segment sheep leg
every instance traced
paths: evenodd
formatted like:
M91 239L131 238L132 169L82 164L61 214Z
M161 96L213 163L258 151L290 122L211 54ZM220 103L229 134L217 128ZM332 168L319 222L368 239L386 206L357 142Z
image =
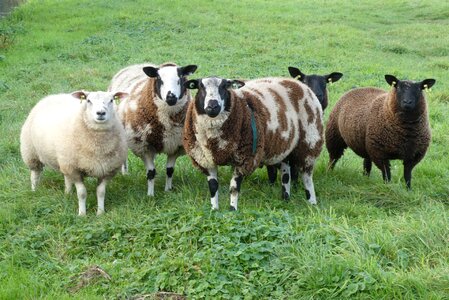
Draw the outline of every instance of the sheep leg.
M98 206L97 211L97 215L99 215L103 214L105 210L104 207L104 202L106 190L106 187L108 180L104 178L105 179L102 179L100 183L97 187L96 191L97 197L97 204Z
M77 181L74 183L76 188L78 200L79 208L79 216L85 216L86 214L86 204L87 192L82 180L78 181Z
M36 169L38 170L31 170L31 176L30 174L31 184L31 189L33 192L35 191L38 184L39 183L42 171L41 169Z
M154 180L156 173L154 162L155 157L155 153L151 152L147 152L144 156L144 163L146 168L147 174L147 178L148 186L147 195L150 196L154 196Z
M277 176L277 167L274 165L270 165L272 166L266 166L268 175L269 182L270 184L274 184L276 180Z
M313 180L313 176L312 172L306 172L302 173L302 180L304 185L307 201L308 199L309 203L314 205L317 204L317 201L314 186Z
M282 162L281 165L281 169L282 193L282 199L287 200L289 199L290 195L290 184L291 180L290 171L290 167L288 163L284 162Z
M363 165L364 171L364 175L369 176L370 176L371 168L372 170L372 161L368 158L364 158Z
M122 175L127 175L128 173L128 160L126 157L126 160L124 162L121 167L121 171Z
M230 182L230 210L233 211L237 210L239 193L240 192L241 184L243 179L243 175L236 169L234 169L234 170L231 181Z
M403 162L404 166L404 177L406 184L408 190L412 190L411 189L412 170L414 166L411 162L408 161L405 161Z
M296 187L298 182L299 174L298 166L295 164L291 164L290 167L291 181L294 186L295 187Z
M391 176L390 165L389 160L384 160L386 161L382 161L382 164L381 162L380 167L382 174L383 179L386 183L391 181Z
M217 211L219 207L218 202L218 181L217 168L212 168L207 170L207 177L209 188L209 189L211 196L210 200L211 200L212 209Z
M69 194L71 191L73 184L72 180L67 176L64 176L65 188L65 194Z
M168 191L172 189L172 175L173 177L175 163L178 156L179 155L170 155L167 157L166 170L166 178L165 191Z
M329 155L329 158L328 169L332 170L337 162L341 157L344 153L344 151L347 147L347 145L343 139L334 127L335 126L329 126L328 124L326 135L326 147L328 151Z

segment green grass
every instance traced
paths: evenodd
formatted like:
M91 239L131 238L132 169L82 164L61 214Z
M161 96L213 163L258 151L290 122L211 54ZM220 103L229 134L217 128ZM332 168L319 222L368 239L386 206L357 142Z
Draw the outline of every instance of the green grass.
M270 299L449 299L449 85L448 81L449 61L449 3L442 1L175 1L120 1L30 0L0 22L0 299L61 299L130 298L142 295L161 297L158 292L173 292L190 298ZM230 168L220 168L220 211L211 213L206 178L192 167L187 156L179 159L175 172L173 193L164 193L164 156L157 159L156 198L147 198L144 164L130 155L130 176L118 175L107 188L106 215L95 217L95 180L88 180L88 217L78 218L76 194L63 195L63 176L47 169L37 192L31 193L28 171L21 160L19 150L19 132L28 112L37 101L48 94L80 90L105 90L111 77L123 66L145 61L158 63L173 61L181 65L198 64L199 68L193 78L214 75L232 78L254 78L268 76L288 76L287 67L293 65L308 73L344 72L342 80L329 88L330 104L325 119L340 95L355 86L388 87L382 76L388 73L414 80L434 78L438 81L428 99L433 141L426 157L413 171L412 192L406 191L400 161L392 162L392 183L384 185L379 170L374 169L371 178L362 176L362 160L348 150L333 172L326 171L328 153L323 150L314 175L319 204L315 207L308 205L301 185L294 191L290 203L280 201L280 186L269 187L265 170L258 170L243 182L238 212L227 212ZM96 264L110 275L110 280L99 276L83 280L88 269Z

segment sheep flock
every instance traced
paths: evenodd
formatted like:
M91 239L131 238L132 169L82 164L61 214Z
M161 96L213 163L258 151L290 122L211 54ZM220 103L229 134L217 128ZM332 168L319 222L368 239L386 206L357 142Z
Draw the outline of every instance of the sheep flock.
M80 216L86 215L87 192L83 181L85 177L97 178L97 215L105 211L106 184L121 170L124 175L128 170L128 149L144 162L147 185L146 196L155 196L156 154L167 155L165 192L171 191L176 159L186 153L194 167L204 174L208 184L212 209L218 210L218 167L231 165L233 172L229 188L231 210L236 210L243 179L261 167L267 167L269 183L274 184L280 168L281 198L287 200L292 198L291 185L302 179L305 197L311 205L318 203L313 180L314 167L324 144L329 154L329 170L333 169L347 147L363 159L363 173L369 176L373 164L380 169L384 182L391 181L390 160L402 160L404 167L404 178L407 189L411 189L412 170L424 157L431 142L431 134L425 92L435 84L434 78L417 81L399 79L392 75L385 75L385 80L390 87L388 91L375 87L354 88L342 95L330 112L329 119L325 122L323 112L328 106L327 84L337 81L344 75L338 71L324 75L306 75L297 68L289 66L290 77L270 77L248 80L213 77L188 79L197 69L196 65L182 66L169 62L158 65L150 63L127 66L115 74L105 92L90 92L82 90L70 93L50 95L37 102L25 121L20 134L20 149L23 161L30 170L31 189L35 192L44 166L63 173L66 193L75 185Z

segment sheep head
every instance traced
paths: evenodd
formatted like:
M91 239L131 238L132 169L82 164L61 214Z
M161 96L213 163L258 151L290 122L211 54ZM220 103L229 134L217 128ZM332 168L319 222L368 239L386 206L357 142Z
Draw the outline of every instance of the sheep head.
M197 67L196 65L190 65L182 67L179 67L173 64L165 64L158 68L150 66L144 67L143 70L148 77L155 79L155 91L158 98L165 102L170 106L175 105L179 99L181 99L184 95L186 90L184 87L184 83L186 80L186 76L193 74L196 71Z
M198 89L198 91L195 100L196 111L200 114L206 114L210 117L214 118L224 111L230 111L231 105L230 89L237 89L245 85L244 82L237 80L231 80L212 77L199 79L190 80L185 83L185 87L189 89Z

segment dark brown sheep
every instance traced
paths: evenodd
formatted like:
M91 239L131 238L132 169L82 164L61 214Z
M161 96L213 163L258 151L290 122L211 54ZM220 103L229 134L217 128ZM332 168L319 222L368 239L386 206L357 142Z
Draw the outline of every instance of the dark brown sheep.
M431 137L426 101L422 90L429 88L435 84L435 79L427 79L420 82L405 80L401 81L391 75L385 75L386 82L393 87L389 92L373 87L355 89L344 94L335 106L330 115L326 128L326 146L330 156L329 165L332 169L347 147L351 148L356 154L364 158L364 173L369 176L373 162L381 170L384 181L389 182L391 178L389 161L393 159L399 159L403 161L404 167L404 176L407 188L411 189L411 173L413 168L423 158L430 143Z

